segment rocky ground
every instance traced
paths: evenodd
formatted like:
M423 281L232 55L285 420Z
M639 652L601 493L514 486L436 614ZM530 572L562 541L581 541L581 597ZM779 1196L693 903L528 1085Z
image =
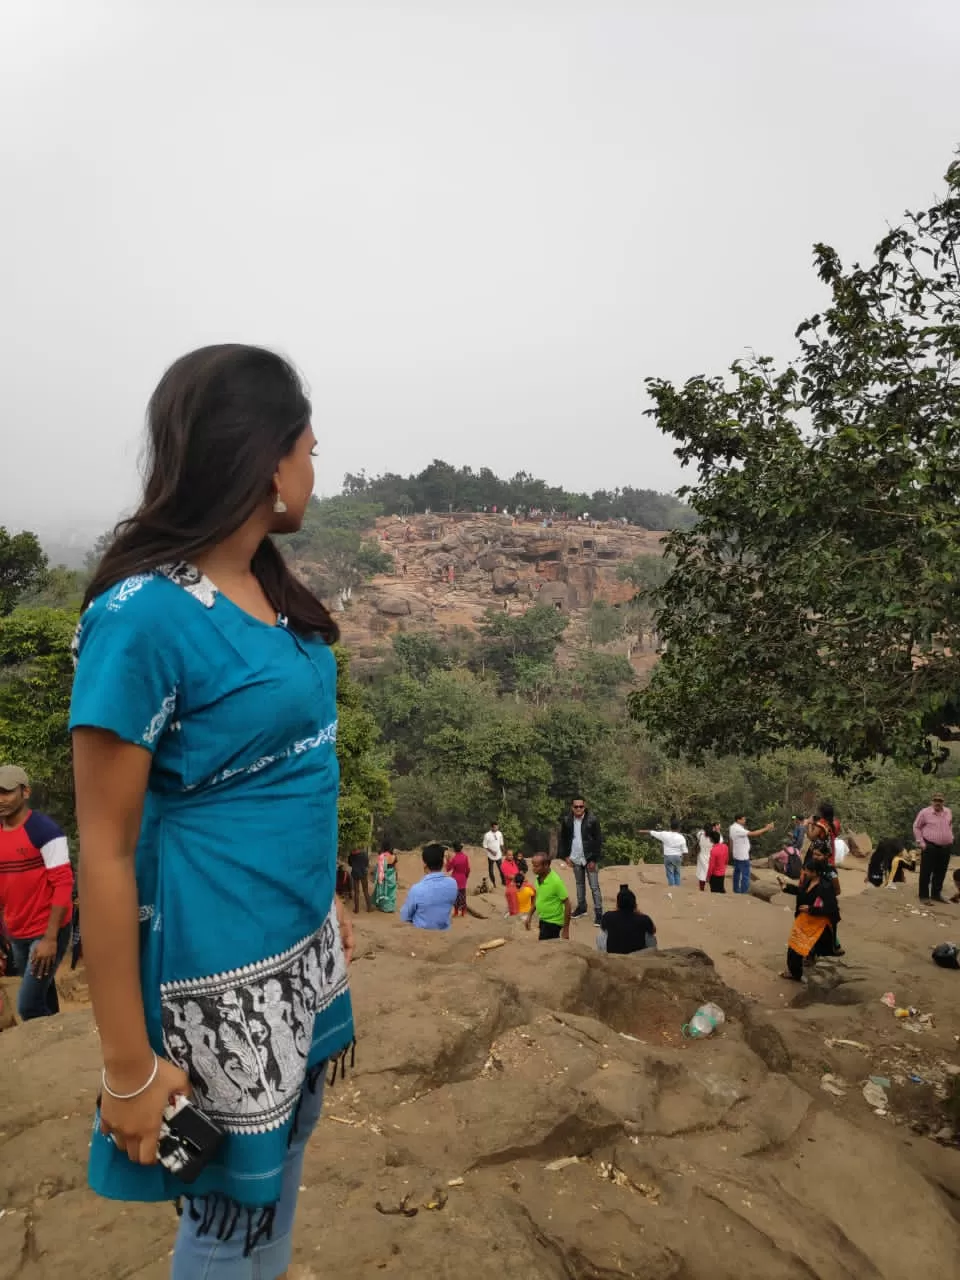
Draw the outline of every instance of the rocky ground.
M639 958L597 954L592 924L577 920L572 942L543 944L503 917L499 894L469 900L484 919L467 919L446 935L415 932L393 917L360 914L353 982L359 1034L356 1068L329 1093L327 1110L307 1155L293 1278L394 1276L591 1278L830 1280L955 1275L960 1254L960 1153L957 1149L960 975L932 965L931 946L960 934L960 907L920 908L912 890L862 892L862 868L843 872L844 958L820 964L802 989L778 981L791 916L787 899L700 895L689 869L679 889L668 890L657 866L604 870L605 894L627 880L657 924L662 951ZM97 1044L80 973L62 981L69 1012L0 1035L0 1280L61 1277L157 1280L166 1275L175 1219L169 1206L125 1206L99 1201L84 1189L84 1166L98 1067ZM706 998L720 1003L728 1018L715 1038L688 1041L680 1028ZM900 1019L881 999L887 992L916 1015ZM400 867L404 885L418 873L411 854Z

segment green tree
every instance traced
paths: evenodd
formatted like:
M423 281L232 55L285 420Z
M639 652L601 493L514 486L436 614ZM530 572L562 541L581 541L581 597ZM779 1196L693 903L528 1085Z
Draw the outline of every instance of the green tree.
M541 664L553 662L557 646L568 624L568 618L548 605L534 605L519 615L512 615L496 610L488 610L480 630L483 641L480 652L483 663L499 675L505 688L515 688L518 676L518 663L521 668L524 662Z
M27 531L11 535L4 526L0 526L0 617L11 613L21 596L32 590L39 590L45 581L47 566L47 558L35 534Z
M595 601L591 604L587 619L587 633L591 642L597 644L607 644L617 639L623 633L624 616L617 607L604 601Z
M675 566L659 592L658 629L666 650L647 689L632 696L632 709L672 750L700 760L706 751L759 753L775 749L785 740L822 749L838 769L869 769L884 755L933 769L960 725L960 511L956 502L960 484L960 162L949 169L945 198L885 235L868 264L845 270L833 248L815 246L816 269L831 293L830 306L798 327L799 359L778 373L769 357L733 365L730 379L695 377L679 388L658 379L649 382L657 424L678 442L677 457L699 473L688 494L699 523L666 539Z
M70 569L62 565L56 565L48 570L42 583L24 594L20 600L20 606L32 608L40 607L80 609L85 589L89 578L87 573L81 570Z
M389 771L390 753L383 743L375 719L363 705L361 690L350 675L348 655L339 645L335 650L337 665L337 706L338 712L337 753L341 771L338 813L340 850L369 846L374 827L390 813L393 803Z
M36 803L46 809L69 831L74 828L73 781L69 736L67 727L73 672L71 645L77 621L77 613L50 608L20 609L0 619L0 761L17 763L26 770L34 788Z

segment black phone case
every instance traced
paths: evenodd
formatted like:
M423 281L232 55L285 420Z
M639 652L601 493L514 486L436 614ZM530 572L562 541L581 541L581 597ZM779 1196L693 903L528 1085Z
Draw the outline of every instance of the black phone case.
M218 1126L189 1101L178 1099L176 1104L166 1112L158 1145L158 1159L165 1169L184 1183L192 1183L216 1155L225 1136Z

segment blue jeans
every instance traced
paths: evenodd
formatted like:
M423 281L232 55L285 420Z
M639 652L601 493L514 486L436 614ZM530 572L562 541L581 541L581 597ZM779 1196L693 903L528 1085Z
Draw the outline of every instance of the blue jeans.
M749 859L734 859L733 864L733 893L745 894L749 892L751 873L751 864Z
M18 1013L22 1021L58 1014L59 1006L55 980L55 975L70 942L72 934L72 924L67 923L58 932L56 958L55 963L46 977L38 978L32 971L30 963L33 948L43 936L26 939L11 939L14 972L22 978L18 998Z
M173 1255L171 1280L275 1280L287 1270L292 1257L292 1233L306 1145L319 1119L322 1110L325 1080L322 1073L313 1091L304 1086L291 1141L285 1158L280 1199L277 1204L270 1239L262 1238L245 1258L247 1212L242 1209L231 1233L224 1239L216 1238L223 1210L215 1209L212 1224L204 1235L198 1235L198 1229L206 1218L207 1198L198 1198L190 1205L185 1203Z
M665 857L664 861L667 883L671 886L678 886L681 882L681 858L675 857Z

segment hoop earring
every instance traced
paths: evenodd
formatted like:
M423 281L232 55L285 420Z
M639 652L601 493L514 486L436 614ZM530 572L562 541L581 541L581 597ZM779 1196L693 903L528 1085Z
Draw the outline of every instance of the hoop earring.
M274 513L279 514L287 513L287 506L281 497L278 492L275 498L273 505L273 509Z

